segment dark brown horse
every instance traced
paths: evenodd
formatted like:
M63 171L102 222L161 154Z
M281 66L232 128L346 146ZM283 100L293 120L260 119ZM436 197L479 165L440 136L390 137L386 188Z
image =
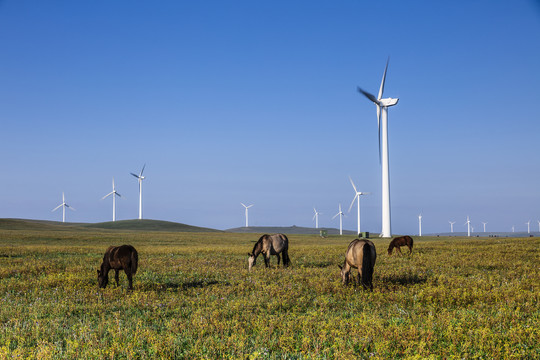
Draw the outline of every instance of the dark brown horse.
M98 278L98 283L100 288L105 288L108 283L108 274L111 269L115 269L115 275L116 285L119 286L119 271L123 269L126 274L129 282L129 289L133 290L132 281L132 276L136 273L138 264L138 254L135 248L130 245L123 245L121 246L111 246L106 250L100 270L97 270Z
M388 255L392 255L392 252L394 248L401 254L402 254L400 248L402 246L407 246L409 249L409 254L413 253L412 252L413 246L413 239L409 236L405 235L407 236L403 236L395 238L390 242L388 249Z
M269 267L271 255L276 255L278 259L278 266L280 262L280 254L282 254L283 260L283 266L288 267L290 264L290 259L288 255L288 238L283 234L266 235L266 234L260 237L260 238L254 246L252 252L247 254L249 255L248 262L249 271L256 263L257 256L262 253L264 257L265 266Z
M341 270L342 281L344 285L347 285L350 280L351 274L350 275L351 268L357 268L358 272L357 282L362 284L365 289L373 290L373 284L372 282L374 267L376 259L376 250L374 245L370 240L364 239L355 239L350 244L345 254L345 258L343 266L337 265Z

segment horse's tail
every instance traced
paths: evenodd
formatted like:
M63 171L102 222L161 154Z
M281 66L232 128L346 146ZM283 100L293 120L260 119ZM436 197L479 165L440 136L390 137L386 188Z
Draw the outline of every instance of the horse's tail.
M136 250L134 248L133 251L131 253L131 267L130 269L132 274L135 274L137 270L138 266L138 254Z
M286 244L286 245L282 253L283 255L283 265L285 266L289 266L291 262L288 253L288 248L289 242L288 237L284 234L280 234Z
M362 285L366 288L370 287L371 289L373 288L372 283L373 272L374 264L372 260L372 250L370 245L366 243L363 247L362 271Z

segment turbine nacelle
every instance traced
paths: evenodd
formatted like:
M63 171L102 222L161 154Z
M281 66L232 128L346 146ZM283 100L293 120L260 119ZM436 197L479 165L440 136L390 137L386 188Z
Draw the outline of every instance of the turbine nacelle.
M387 98L385 99L379 99L380 106L384 107L388 107L393 106L397 104L399 100L398 98Z

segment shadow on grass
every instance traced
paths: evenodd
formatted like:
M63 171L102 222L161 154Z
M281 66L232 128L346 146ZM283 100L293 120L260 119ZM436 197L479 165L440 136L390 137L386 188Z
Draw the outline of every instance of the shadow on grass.
M395 285L399 285L404 286L409 285L422 284L426 282L427 281L427 277L416 275L418 274L406 274L402 275L398 275L386 276L381 279L383 283L389 283Z
M230 285L227 281L205 280L195 280L197 281L178 282L180 283L172 282L167 282L163 283L153 284L147 287L148 290L166 291L167 290L185 290L197 288L203 288L205 287L219 284L225 286Z

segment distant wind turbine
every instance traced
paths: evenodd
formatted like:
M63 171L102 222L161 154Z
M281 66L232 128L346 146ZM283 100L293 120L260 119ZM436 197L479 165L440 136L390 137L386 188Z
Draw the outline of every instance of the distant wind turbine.
M451 228L451 233L453 233L453 225L455 224L455 220L454 222L450 221L449 221Z
M515 232L515 227L513 224L512 228L512 232Z
M467 216L467 220L465 224L466 226L467 224L468 230L468 237L470 237L471 231L471 225L470 221L469 216Z
M377 111L377 117L379 133L379 157L382 164L382 230L380 236L386 238L391 237L391 219L390 196L389 163L388 130L388 107L396 105L399 99L389 98L382 99L385 84L385 80L388 66L389 59L388 58L377 98L371 94L358 87L358 91L364 95L376 105ZM382 135L382 147L381 144L381 133Z
M53 212L62 207L62 214L63 212L62 222L66 223L65 222L65 209L68 208L69 208L74 211L76 210L65 202L65 200L64 191L62 194L62 203L53 209L52 212Z
M116 191L115 186L114 178L113 176L112 183L112 192L111 192L103 197L102 200L112 195L113 203L113 221L112 219L113 222L116 221L116 205L115 207L116 201L116 196L121 197L121 195Z
M246 206L245 204L241 203L241 204L245 209L245 226L247 229L248 225L248 209L253 206L253 204Z
M487 222L482 222L483 226L484 234L486 231L486 226Z
M341 204L339 204L339 212L331 219L335 219L338 215L340 218L340 235L342 235L342 219L344 215L344 213L342 211Z
M314 208L314 213L315 213L313 217L313 220L315 220L316 226L316 228L319 228L318 221L319 214L321 214L321 212L318 212L314 206L313 210Z
M364 195L368 195L371 193L367 192L359 192L356 187L351 177L349 175L349 178L355 192L355 195L353 199L349 208L348 212L350 212L355 201L356 199L357 203L357 233L358 235L361 233L360 202L360 196Z
M422 236L422 215L420 215L422 214L418 215L419 223L419 236Z
M530 221L531 223L530 219L527 223L525 223L527 226L528 230L528 234L530 234Z
M139 220L143 219L142 218L142 181L146 178L142 175L145 168L145 163L139 175L132 173L130 174L133 176L138 179L139 189Z
M540 233L540 220L536 220L538 221L539 231Z

